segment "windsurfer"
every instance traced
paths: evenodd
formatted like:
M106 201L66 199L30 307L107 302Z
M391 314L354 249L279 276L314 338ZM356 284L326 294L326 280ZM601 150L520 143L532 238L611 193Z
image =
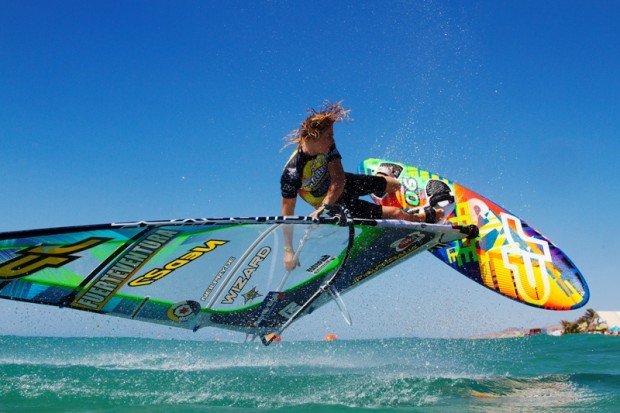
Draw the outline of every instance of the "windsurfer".
M379 196L396 192L400 189L400 182L388 173L374 176L353 174L344 172L339 151L336 147L334 136L334 123L347 120L350 110L344 109L341 103L325 102L319 111L311 109L301 125L287 136L287 145L297 145L286 165L281 176L282 212L284 216L294 215L298 195L316 209L309 216L318 217L325 211L329 213L330 208L337 205L347 208L353 217L373 219L397 219L418 222L436 222L443 214L443 210L429 208L410 211L406 211L398 207L378 205L358 198L366 195L375 194ZM284 232L285 244L285 268L291 270L298 264L294 257L292 242L292 231L285 228Z

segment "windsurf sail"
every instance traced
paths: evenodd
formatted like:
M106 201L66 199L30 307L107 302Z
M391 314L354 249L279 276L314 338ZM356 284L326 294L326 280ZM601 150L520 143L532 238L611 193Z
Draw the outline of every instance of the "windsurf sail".
M460 228L449 225L434 225L396 221L348 219L345 224L336 218L282 217L195 219L164 221L145 221L0 233L0 298L50 305L194 330L206 327L218 327L260 336L276 332L280 334L291 322L332 300L341 301L340 295L399 262L419 252L466 236ZM300 267L287 272L283 264L283 229L293 231Z

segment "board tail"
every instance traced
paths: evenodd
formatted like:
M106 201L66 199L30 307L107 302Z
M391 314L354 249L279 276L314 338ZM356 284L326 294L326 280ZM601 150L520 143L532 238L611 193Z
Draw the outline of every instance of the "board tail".
M477 225L481 234L474 240L463 239L430 249L436 257L474 281L507 297L535 307L556 310L569 310L581 307L587 303L589 296L587 283L575 265L555 244L515 215L484 197L461 185L426 171L400 163L376 159L367 159L360 166L361 172L374 175L378 170L389 170L401 181L401 192L376 199L379 204L406 207L422 207L427 205L444 209L444 222L460 225Z

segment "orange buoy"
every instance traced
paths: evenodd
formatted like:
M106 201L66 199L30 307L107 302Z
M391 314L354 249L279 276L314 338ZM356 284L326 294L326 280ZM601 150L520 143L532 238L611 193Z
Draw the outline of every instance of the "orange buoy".
M330 341L334 341L338 338L337 337L336 335L332 333L329 333L325 335L324 340L330 342Z

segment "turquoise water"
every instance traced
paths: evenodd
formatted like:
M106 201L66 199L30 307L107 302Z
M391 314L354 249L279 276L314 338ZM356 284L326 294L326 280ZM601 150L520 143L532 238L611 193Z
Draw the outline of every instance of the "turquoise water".
M620 412L620 337L587 336L543 337L495 340L439 339L400 339L323 342L284 342L267 347L254 343L226 343L119 338L36 338L0 336L0 411L127 412L141 411L156 412L182 411L187 412L308 412L312 411L337 412L365 411L374 412L545 412Z

